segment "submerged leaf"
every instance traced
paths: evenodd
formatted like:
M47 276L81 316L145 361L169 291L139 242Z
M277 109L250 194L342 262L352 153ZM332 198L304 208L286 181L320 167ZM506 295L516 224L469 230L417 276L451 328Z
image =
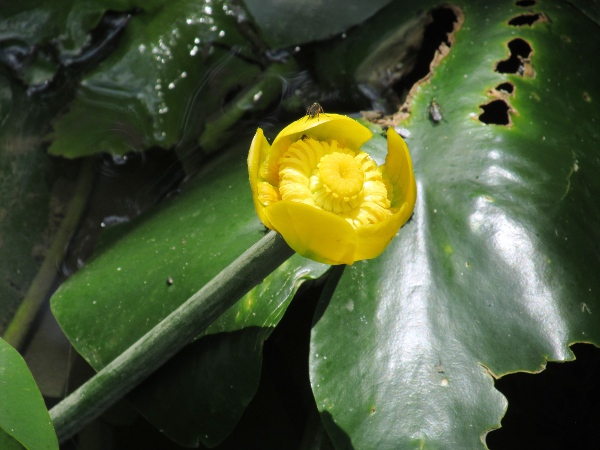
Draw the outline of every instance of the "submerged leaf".
M49 153L71 158L104 152L122 155L132 151L141 151L153 146L168 148L175 145L192 145L199 135L202 123L221 106L227 96L249 83L260 73L259 66L237 56L245 53L249 45L238 30L236 18L225 3L210 5L191 0L166 3L158 9L137 10L126 27L117 49L93 71L84 77L76 97L68 112L56 121L53 141Z
M8 324L28 290L31 282L35 276L46 251L47 240L55 230L49 229L49 206L50 198L49 173L53 167L50 159L43 151L43 136L49 125L50 115L45 108L31 103L21 86L0 74L0 255L0 336Z

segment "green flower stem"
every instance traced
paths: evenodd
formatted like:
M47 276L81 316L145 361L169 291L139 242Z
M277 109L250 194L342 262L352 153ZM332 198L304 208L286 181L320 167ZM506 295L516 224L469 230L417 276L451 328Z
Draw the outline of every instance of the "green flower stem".
M66 214L57 231L52 244L36 276L32 282L22 302L5 331L3 339L16 349L21 348L40 309L47 297L56 277L58 267L61 263L67 246L79 223L86 206L92 189L96 171L95 159L87 158L81 165L73 197L69 203Z
M281 236L271 231L221 272L188 300L88 381L53 408L50 413L59 441L63 442L105 411L109 407L128 393L203 331L217 318L293 254L293 250L287 245Z
M273 64L267 68L258 81L252 86L239 95L223 113L215 119L206 123L205 128L199 139L199 144L205 152L210 154L222 146L224 139L231 128L247 113L251 111L254 112L264 109L270 104L281 97L282 84L280 80L285 77L297 72L297 63L291 58L283 64Z

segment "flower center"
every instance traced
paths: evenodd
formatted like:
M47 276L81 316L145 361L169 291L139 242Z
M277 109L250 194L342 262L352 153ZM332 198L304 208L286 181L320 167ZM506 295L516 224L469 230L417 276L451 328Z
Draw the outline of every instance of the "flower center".
M264 204L280 199L304 203L339 215L356 228L362 225L380 222L391 215L389 195L383 179L381 170L366 152L356 152L347 148L339 147L337 141L325 142L305 137L291 144L277 163L279 171L279 189L267 182L270 191L263 194Z
M332 153L323 157L318 165L320 178L323 184L332 194L336 198L340 197L347 201L352 197L356 197L361 192L364 181L364 173L359 162L354 158L348 154L340 153Z

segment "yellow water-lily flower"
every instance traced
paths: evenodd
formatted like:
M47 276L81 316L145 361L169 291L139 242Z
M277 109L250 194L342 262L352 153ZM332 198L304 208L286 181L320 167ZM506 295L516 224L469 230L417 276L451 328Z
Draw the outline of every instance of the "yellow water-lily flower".
M319 262L331 264L351 264L355 261L374 258L382 253L399 229L412 215L416 198L416 188L411 159L405 142L391 127L388 131L388 153L384 164L380 166L365 152L360 150L361 146L372 137L372 133L358 122L346 116L328 113L305 117L283 128L270 146L259 127L251 145L248 158L249 175L254 204L259 217L265 226L280 233L291 248L301 255Z

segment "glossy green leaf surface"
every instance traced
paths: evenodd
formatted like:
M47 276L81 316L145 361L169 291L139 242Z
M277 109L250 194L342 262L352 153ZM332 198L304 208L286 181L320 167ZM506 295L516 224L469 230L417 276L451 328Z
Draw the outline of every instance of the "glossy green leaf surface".
M42 397L25 362L16 350L0 338L0 448L10 450L23 448L29 450L58 450L58 442L47 410Z
M565 361L574 358L568 346L576 341L600 344L600 327L596 317L600 304L598 207L600 161L597 154L600 87L591 62L599 52L597 25L568 4L520 8L512 2L490 4L460 2L465 20L447 57L436 68L432 79L414 92L409 120L402 124L411 131L407 142L413 158L418 194L414 215L380 258L347 267L331 298L324 297L312 332L311 383L318 407L337 448L377 449L440 448L483 448L487 431L498 427L507 403L494 387L492 378L516 371L540 371L547 360ZM510 57L509 42L519 37L532 46L531 63L535 77L493 71L497 63ZM480 119L480 106L499 99L512 107L509 125L485 124ZM550 20L523 26L508 25L512 18L532 11L546 14ZM431 100L436 99L444 118L436 124L428 115ZM514 86L511 94L490 91L507 81Z
M183 146L197 138L202 122L221 105L228 94L253 80L259 72L259 64L252 64L233 53L247 53L248 43L239 33L235 16L226 2L198 2L194 0L182 0L174 2L166 2L160 8L144 9L135 13L127 25L115 51L94 70L84 77L76 97L68 112L55 122L54 140L49 153L72 158L102 152L122 155L130 151L141 151L153 146L168 148L178 143ZM235 46L236 50L227 50Z
M203 169L195 183L184 194L141 221L127 234L106 246L100 256L75 275L57 291L52 300L52 309L59 323L77 350L98 370L112 360L192 295L263 235L264 229L255 213L248 183L246 161L247 143L214 160ZM168 363L132 395L132 400L152 423L176 441L186 445L197 446L199 442L214 446L228 435L255 392L260 374L262 343L280 319L298 287L303 281L321 276L330 267L294 256L261 284L244 297L206 331L207 336L201 338Z

